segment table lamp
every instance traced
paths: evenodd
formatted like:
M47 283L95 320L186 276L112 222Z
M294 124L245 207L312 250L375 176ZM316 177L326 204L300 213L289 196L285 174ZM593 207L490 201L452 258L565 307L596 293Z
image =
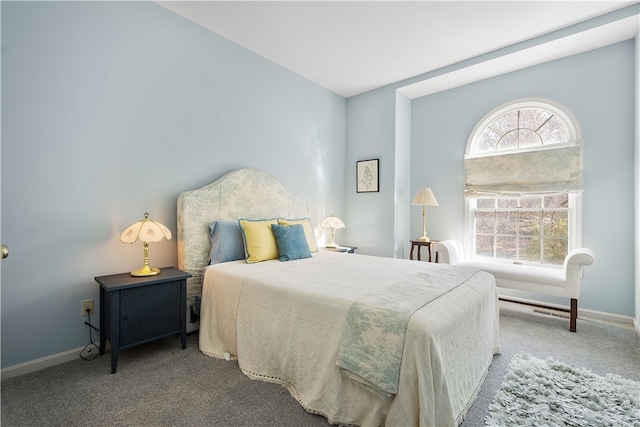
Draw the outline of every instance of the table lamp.
M331 228L331 242L325 246L328 248L336 248L340 246L335 243L334 236L335 229L345 228L344 222L339 218L333 215L326 218L322 221L321 226L323 228Z
M121 233L120 238L121 243L128 243L132 244L138 240L142 241L144 253L144 263L142 268L132 271L130 275L142 277L152 276L160 274L160 269L150 267L148 261L149 243L154 242L158 242L164 239L171 240L171 232L167 227L157 222L148 219L149 214L145 212L144 219L131 225Z
M422 205L422 235L417 241L429 242L430 240L426 234L426 206L438 206L438 203L431 189L431 188L424 187L419 189L413 200L411 204L414 205Z

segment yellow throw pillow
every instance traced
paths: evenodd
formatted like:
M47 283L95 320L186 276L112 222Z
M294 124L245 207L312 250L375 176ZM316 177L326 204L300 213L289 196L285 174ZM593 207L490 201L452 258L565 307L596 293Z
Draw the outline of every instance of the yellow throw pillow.
M277 224L277 219L263 220L252 220L240 219L239 222L243 237L246 257L245 259L247 263L255 263L272 259L278 259L279 255L276 240L270 224Z
M299 224L303 226L304 231L307 242L308 243L310 252L317 252L318 250L317 244L315 238L311 224L310 218L295 219L291 219L279 218L277 222L281 225L292 225Z

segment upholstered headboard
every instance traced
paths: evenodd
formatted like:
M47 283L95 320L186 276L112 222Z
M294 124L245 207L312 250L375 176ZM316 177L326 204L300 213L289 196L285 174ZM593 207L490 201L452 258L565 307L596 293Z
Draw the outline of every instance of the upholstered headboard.
M202 293L203 269L208 263L211 248L209 238L209 226L212 221L220 221L237 220L241 218L252 219L261 219L281 217L288 218L301 218L309 216L307 201L294 194L269 174L258 169L244 168L227 173L214 182L196 190L186 191L180 194L177 201L177 236L178 268L191 274L192 278L187 281L187 314L195 303L196 297ZM197 329L198 325L187 321L187 332Z

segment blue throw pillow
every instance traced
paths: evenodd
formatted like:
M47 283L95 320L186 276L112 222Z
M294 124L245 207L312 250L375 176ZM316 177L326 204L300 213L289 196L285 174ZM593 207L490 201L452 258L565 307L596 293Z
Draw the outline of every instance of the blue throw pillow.
M237 260L245 259L244 246L241 230L237 221L215 221L210 224L210 233L211 251L209 264L213 264Z
M284 225L272 224L271 226L276 240L280 261L287 261L306 258L310 258L311 254L304 230L303 226L298 224L294 225Z

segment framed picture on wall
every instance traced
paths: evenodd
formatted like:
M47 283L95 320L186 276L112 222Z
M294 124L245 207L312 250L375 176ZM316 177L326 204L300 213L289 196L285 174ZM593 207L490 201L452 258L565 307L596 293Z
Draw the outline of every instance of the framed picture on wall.
M379 159L369 159L371 160L356 161L356 189L357 193L375 192L379 192Z

